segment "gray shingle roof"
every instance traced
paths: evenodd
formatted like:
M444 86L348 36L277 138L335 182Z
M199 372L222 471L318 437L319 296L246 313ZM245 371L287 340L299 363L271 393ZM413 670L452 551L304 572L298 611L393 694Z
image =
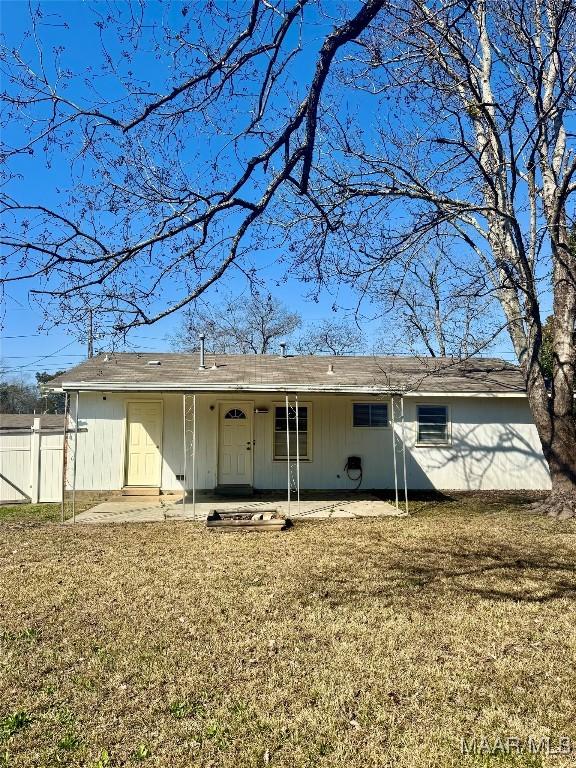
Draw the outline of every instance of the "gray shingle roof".
M79 365L51 382L50 387L70 389L160 390L268 390L343 391L401 390L430 392L479 393L519 393L525 391L523 378L518 367L497 359L477 358L461 362L454 359L394 356L290 356L283 358L276 355L206 355L206 370L199 369L199 358L197 353L152 353L115 353L101 354Z
M39 414L0 414L0 430L28 430L32 428L34 420ZM41 429L51 430L62 429L64 422L64 415L44 414L39 416Z

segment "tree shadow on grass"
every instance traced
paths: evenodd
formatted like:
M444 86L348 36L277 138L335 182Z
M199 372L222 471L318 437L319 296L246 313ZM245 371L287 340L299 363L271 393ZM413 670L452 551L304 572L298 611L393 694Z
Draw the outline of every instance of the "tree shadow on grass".
M507 545L484 547L449 547L419 546L408 548L395 543L393 550L366 553L365 568L361 571L350 574L338 563L315 572L306 586L312 593L320 595L335 605L362 599L376 599L390 602L400 597L409 598L428 594L432 602L436 593L445 594L446 588L463 596L483 598L494 601L509 601L541 604L562 598L576 599L576 562L568 558L552 556L548 553L525 553Z
M422 583L432 586L440 580L460 592L493 600L509 600L536 603L543 603L560 598L576 599L576 564L568 559L552 558L547 555L525 554L508 547L501 547L497 552L492 549L456 550L432 548L419 548L416 556L422 560L421 564L410 566L406 569L408 574Z

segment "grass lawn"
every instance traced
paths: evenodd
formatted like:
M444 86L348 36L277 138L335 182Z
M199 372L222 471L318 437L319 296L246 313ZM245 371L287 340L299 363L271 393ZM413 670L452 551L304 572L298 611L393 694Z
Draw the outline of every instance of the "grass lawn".
M61 506L58 502L54 504L48 503L40 504L11 504L0 507L0 523L13 521L26 522L56 522L60 520L61 514Z
M0 766L159 766L170 768L263 766L369 768L437 768L469 766L572 766L576 765L576 522L560 523L522 513L522 496L492 495L416 504L414 517L301 523L286 533L222 534L188 523L82 526L22 523L4 519L0 531ZM571 757L522 754L461 755L461 737L550 738L552 748L561 736L571 737L574 751Z
M60 522L61 518L61 503L39 503L37 504L14 504L0 505L0 525L5 522ZM76 512L78 513L98 503L99 499L95 500L84 500L76 502ZM69 501L66 501L65 510L65 519L71 518L71 505Z

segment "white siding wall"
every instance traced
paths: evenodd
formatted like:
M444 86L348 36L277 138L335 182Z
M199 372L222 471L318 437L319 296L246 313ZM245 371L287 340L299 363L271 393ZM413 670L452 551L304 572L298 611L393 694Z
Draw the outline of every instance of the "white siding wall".
M550 485L548 470L526 400L513 398L431 398L417 399L407 398L405 402L406 426L408 453L408 481L411 488L470 489L548 489ZM448 405L451 422L452 438L451 445L446 447L422 447L416 445L416 412L418 403Z
M125 400L125 396L117 394L95 393L81 393L79 404L78 433L78 443L76 465L76 487L80 490L109 490L120 489L124 483ZM74 438L71 434L68 439L69 450L68 463L68 487L72 484L72 473ZM73 393L71 408L72 416L75 409L75 396Z
M417 401L449 405L452 426L452 445L445 447L416 447L416 398L405 398L408 485L415 489L540 489L549 487L549 478L535 429L525 400L508 398L436 398ZM181 490L182 482L176 478L184 472L182 396L175 394L130 396L106 393L82 393L80 399L77 475L77 489L104 490L120 489L124 485L125 402L136 399L162 400L164 404L162 486L163 490ZM301 487L312 489L347 489L356 486L346 475L344 466L348 455L361 455L364 471L363 489L393 487L392 433L390 429L352 428L352 403L367 399L338 396L300 397L301 404L310 404L311 461L301 463ZM254 487L263 489L284 488L286 484L286 463L272 460L274 403L283 403L282 396L250 394L227 399L219 395L198 395L196 422L196 488L209 489L217 485L218 415L220 401L253 403L254 407L268 407L268 414L254 414ZM191 440L192 399L188 396L187 438ZM190 462L187 483L191 485Z

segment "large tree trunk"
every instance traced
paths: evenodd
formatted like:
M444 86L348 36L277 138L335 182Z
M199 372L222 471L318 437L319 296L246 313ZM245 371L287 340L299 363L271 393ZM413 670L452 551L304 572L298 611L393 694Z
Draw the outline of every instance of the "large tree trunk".
M549 467L552 487L549 497L533 506L535 510L562 520L576 517L576 421L574 407L574 347L569 322L555 329L554 350L554 371L551 391L547 393L542 377L535 374L532 379L528 376L528 392L531 409L541 442L544 455ZM561 304L567 299L571 305L571 290L568 290L568 297L561 295L565 292L557 288L555 305Z
M549 413L549 427L540 435L545 456L549 466L552 485L551 495L542 506L545 513L560 520L576 517L576 420L575 416L576 348L574 341L574 330L576 319L576 244L569 235L563 208L555 206L558 197L556 187L553 195L544 195L546 211L551 237L553 260L554 322L553 351L553 372L550 395L546 397ZM544 173L545 185L548 174Z
M549 467L552 486L550 495L535 506L536 511L562 520L576 517L576 428L573 413L560 415L555 414L552 420L553 424L551 439L542 441L543 451Z

